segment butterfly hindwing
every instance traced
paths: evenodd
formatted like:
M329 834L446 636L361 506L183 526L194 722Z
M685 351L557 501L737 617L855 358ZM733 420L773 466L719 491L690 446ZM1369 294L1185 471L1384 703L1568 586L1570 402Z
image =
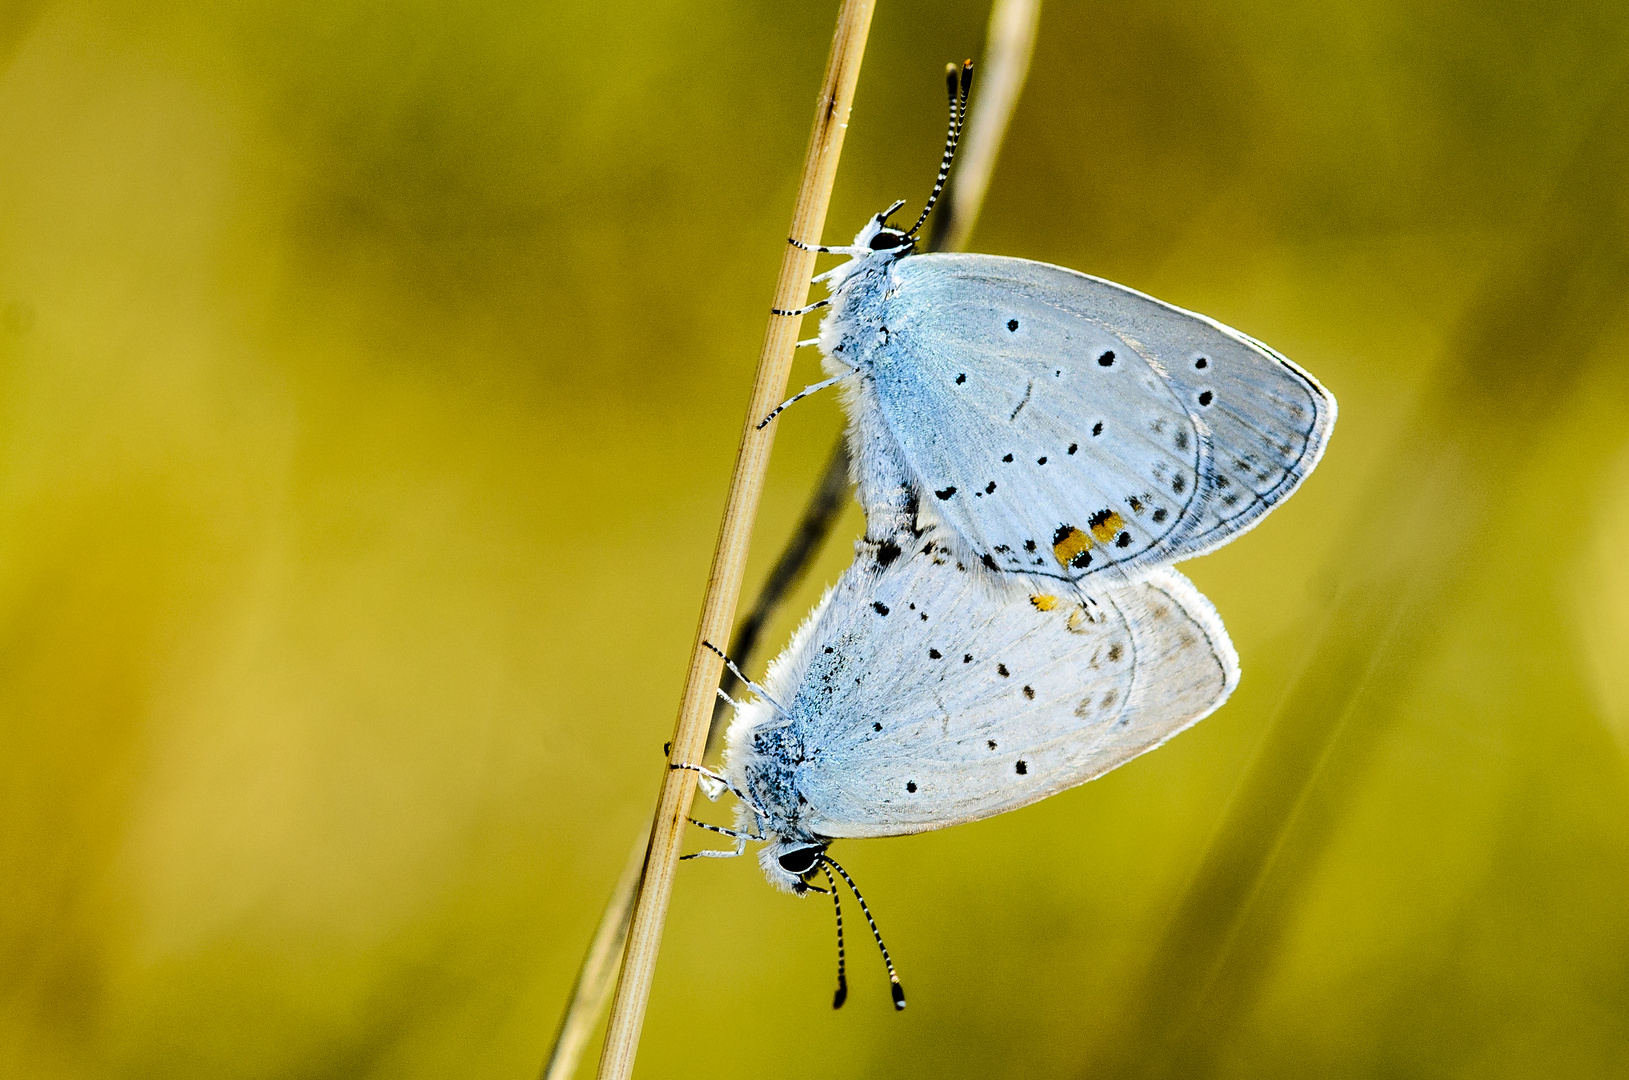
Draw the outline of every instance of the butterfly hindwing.
M1030 595L967 568L929 538L882 568L862 559L852 566L769 679L769 690L791 712L784 745L797 760L788 777L802 827L824 837L892 836L987 817L1040 799L1090 779L1165 741L1221 704L1238 679L1237 660L1226 634L1209 603L1175 571L1157 571L1143 583L1110 590L1094 605L1083 605L1073 596Z

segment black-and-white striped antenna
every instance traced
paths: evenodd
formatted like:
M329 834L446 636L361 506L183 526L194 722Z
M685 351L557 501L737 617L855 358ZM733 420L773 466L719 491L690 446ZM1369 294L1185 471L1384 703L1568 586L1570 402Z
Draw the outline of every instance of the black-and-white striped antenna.
M821 860L823 866L828 866L842 877L854 895L877 943L890 979L892 1000L896 1011L902 1011L906 1006L905 994L879 930L863 897L846 871L829 855L822 853ZM834 1001L834 1007L840 1006L846 995L846 980L842 974L842 954L840 945L840 980L838 994ZM831 882L835 893L835 882Z
M837 986L833 1000L833 1009L840 1009L846 1001L848 991L846 977L846 969L843 924L839 889L830 869L824 859L821 864L821 868L827 878L834 901L837 937Z
M906 235L914 236L927 219L943 190L947 180L965 119L966 108L972 79L973 63L969 58L959 67L953 63L946 66L946 82L949 99L950 117L944 154L934 187L920 216Z

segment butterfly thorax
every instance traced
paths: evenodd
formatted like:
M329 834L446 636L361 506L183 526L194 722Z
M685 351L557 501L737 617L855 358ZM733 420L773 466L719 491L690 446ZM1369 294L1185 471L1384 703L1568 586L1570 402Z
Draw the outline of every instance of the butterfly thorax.
M739 731L733 730L725 774L745 792L753 805L740 805L736 811L739 828L760 831L767 844L759 852L759 862L768 880L777 887L800 894L806 890L805 877L813 871L814 865L807 852L825 849L825 840L812 832L803 821L807 803L798 790L797 773L802 761L801 741L792 725L783 720Z
M797 770L803 759L802 741L791 724L781 721L752 727L743 732L732 730L725 774L746 793L763 816L761 823L766 833L790 839L810 840L815 838L802 823L802 810L806 805L797 791ZM759 815L746 808L743 822L760 823Z
M916 238L883 224L893 208L874 216L855 237L852 247L863 252L827 272L825 279L831 294L832 309L821 325L820 341L822 352L842 363L867 371L876 345L885 343L886 333L877 333L882 326L882 309L895 284L892 270L898 261L916 252Z

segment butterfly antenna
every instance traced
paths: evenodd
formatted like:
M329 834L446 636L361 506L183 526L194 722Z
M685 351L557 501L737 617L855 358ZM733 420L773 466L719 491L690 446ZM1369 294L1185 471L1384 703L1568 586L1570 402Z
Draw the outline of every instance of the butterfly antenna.
M941 194L946 183L962 129L972 77L973 63L969 58L959 68L954 64L948 64L946 70L946 81L949 100L950 117L944 154L934 187L920 216L906 235L914 236L925 222Z
M837 862L828 855L822 855L821 859L823 866L828 866L842 877L854 895L869 926L883 958L890 979L892 1000L896 1011L903 1011L906 1006L905 994L879 930L862 895L849 875ZM839 996L843 996L844 988L840 983Z
M821 867L831 887L830 891L834 900L837 936L837 988L834 994L833 1003L834 1010L842 1007L846 1000L848 990L847 988L842 914L839 891L830 869L823 860Z

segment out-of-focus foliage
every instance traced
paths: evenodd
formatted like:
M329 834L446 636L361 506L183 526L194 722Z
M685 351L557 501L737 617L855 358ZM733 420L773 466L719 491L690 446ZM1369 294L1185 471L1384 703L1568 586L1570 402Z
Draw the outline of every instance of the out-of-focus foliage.
M13 0L0 25L0 1074L20 1077L529 1076L538 1066L594 920L654 795L835 8L832 3L360 4L344 0L179 5ZM1339 395L1342 416L1326 460L1298 496L1243 541L1185 568L1222 611L1243 658L1244 683L1228 707L1163 750L1093 784L1000 819L909 839L839 845L882 922L912 999L896 1017L865 941L851 941L851 1003L833 1015L830 909L769 891L752 862L685 864L639 1058L644 1076L1617 1076L1629 1054L1629 423L1629 7L1615 3L1049 3L1031 73L973 246L1098 272L1237 325L1300 360ZM925 195L942 139L941 65L980 50L985 4L881 0L827 232L840 239L893 197ZM783 421L752 574L766 570L840 425L830 399L803 403ZM772 637L778 640L849 557L840 538Z

